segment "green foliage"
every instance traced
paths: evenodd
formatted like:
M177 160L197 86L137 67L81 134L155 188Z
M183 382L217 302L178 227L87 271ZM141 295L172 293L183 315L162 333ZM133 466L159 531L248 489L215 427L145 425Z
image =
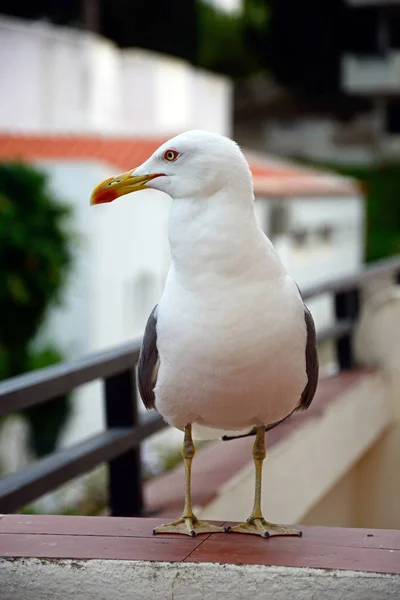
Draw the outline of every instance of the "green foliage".
M59 436L71 412L71 406L68 395L63 395L55 399L50 400L25 410L22 413L30 424L29 439L30 447L38 457L44 456L54 451ZM37 370L57 363L62 361L63 357L59 351L53 346L47 346L38 351L32 351L28 357L28 371Z
M366 247L366 259L369 263L395 254L400 253L400 163L360 168L341 167L342 172L362 180L366 198L367 232Z
M400 253L400 164L391 164L383 167L370 174L370 178L367 182L368 190L368 213L369 232L367 260L372 261L388 256Z
M357 178L362 184L366 200L366 243L365 258L367 262L371 262L400 253L400 163L388 163L383 165L359 166L319 163L319 166L325 166L341 174Z
M42 323L50 303L57 301L71 261L71 253L66 219L69 213L67 207L55 200L49 191L46 176L32 167L17 163L0 164L0 313L2 317L0 321L0 380L26 372L33 368L54 362L61 358L53 347L33 356L30 351L30 346ZM48 441L50 422L58 421L54 416L55 408L47 404L40 408L24 412L34 427L32 437L35 449L41 453L39 439L41 430ZM65 412L66 399L59 403L61 412ZM47 441L43 444L48 448L55 446ZM58 424L54 432L54 441L59 430Z
M260 37L264 36L264 30L268 21L268 11L266 2L262 0L249 0L245 2L243 14L232 14L216 10L206 3L199 0L197 4L198 44L198 65L205 69L228 75L235 78L243 78L261 70L257 55Z

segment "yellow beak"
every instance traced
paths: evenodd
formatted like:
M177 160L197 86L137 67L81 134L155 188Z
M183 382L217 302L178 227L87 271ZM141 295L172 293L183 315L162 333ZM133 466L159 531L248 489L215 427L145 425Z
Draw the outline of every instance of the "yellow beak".
M95 205L103 203L107 203L112 201L119 197L129 193L146 189L146 183L155 178L163 175L162 173L156 174L142 175L134 176L135 169L114 177L110 177L99 184L93 191L91 197L90 204Z

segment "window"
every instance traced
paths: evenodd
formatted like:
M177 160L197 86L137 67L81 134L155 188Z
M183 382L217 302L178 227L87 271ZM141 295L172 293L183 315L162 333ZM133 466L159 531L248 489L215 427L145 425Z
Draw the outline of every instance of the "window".
M283 205L284 200L280 200L279 203L273 203L271 207L270 216L269 236L271 239L276 236L281 235L288 232L289 220L288 207Z
M298 229L293 231L292 231L291 235L294 245L296 249L301 249L305 248L308 244L309 238L309 232L305 229Z
M325 244L331 244L333 240L333 230L330 226L326 225L322 227L317 231L318 240L322 243Z

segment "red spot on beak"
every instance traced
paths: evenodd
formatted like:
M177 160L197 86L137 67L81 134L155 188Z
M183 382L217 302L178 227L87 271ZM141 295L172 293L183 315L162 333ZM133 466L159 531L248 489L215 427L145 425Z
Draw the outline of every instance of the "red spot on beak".
M115 189L114 191L112 186L108 188L98 191L93 199L92 203L96 205L99 204L112 202L114 200L119 197L119 194L117 194Z

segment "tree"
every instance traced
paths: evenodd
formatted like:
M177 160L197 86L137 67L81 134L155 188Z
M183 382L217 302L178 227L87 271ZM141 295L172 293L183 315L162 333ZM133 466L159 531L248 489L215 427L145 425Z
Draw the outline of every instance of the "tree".
M217 10L205 2L198 0L197 5L197 36L198 42L197 63L200 67L236 78L242 78L247 77L264 69L260 56L260 50L267 26L269 13L267 3L263 0L245 0L243 14L231 14Z
M43 321L49 306L60 298L60 292L72 260L69 235L66 222L69 212L66 206L55 200L48 189L46 176L32 167L16 163L0 164L0 315L0 379L16 376L27 371L59 360L62 356L53 345L33 353L32 342ZM31 438L38 454L52 450L68 410L67 398L57 400L57 406L50 403L23 411L25 415L34 426ZM53 434L50 443L48 434L43 445L40 432L48 427L44 419L51 412L53 416Z

